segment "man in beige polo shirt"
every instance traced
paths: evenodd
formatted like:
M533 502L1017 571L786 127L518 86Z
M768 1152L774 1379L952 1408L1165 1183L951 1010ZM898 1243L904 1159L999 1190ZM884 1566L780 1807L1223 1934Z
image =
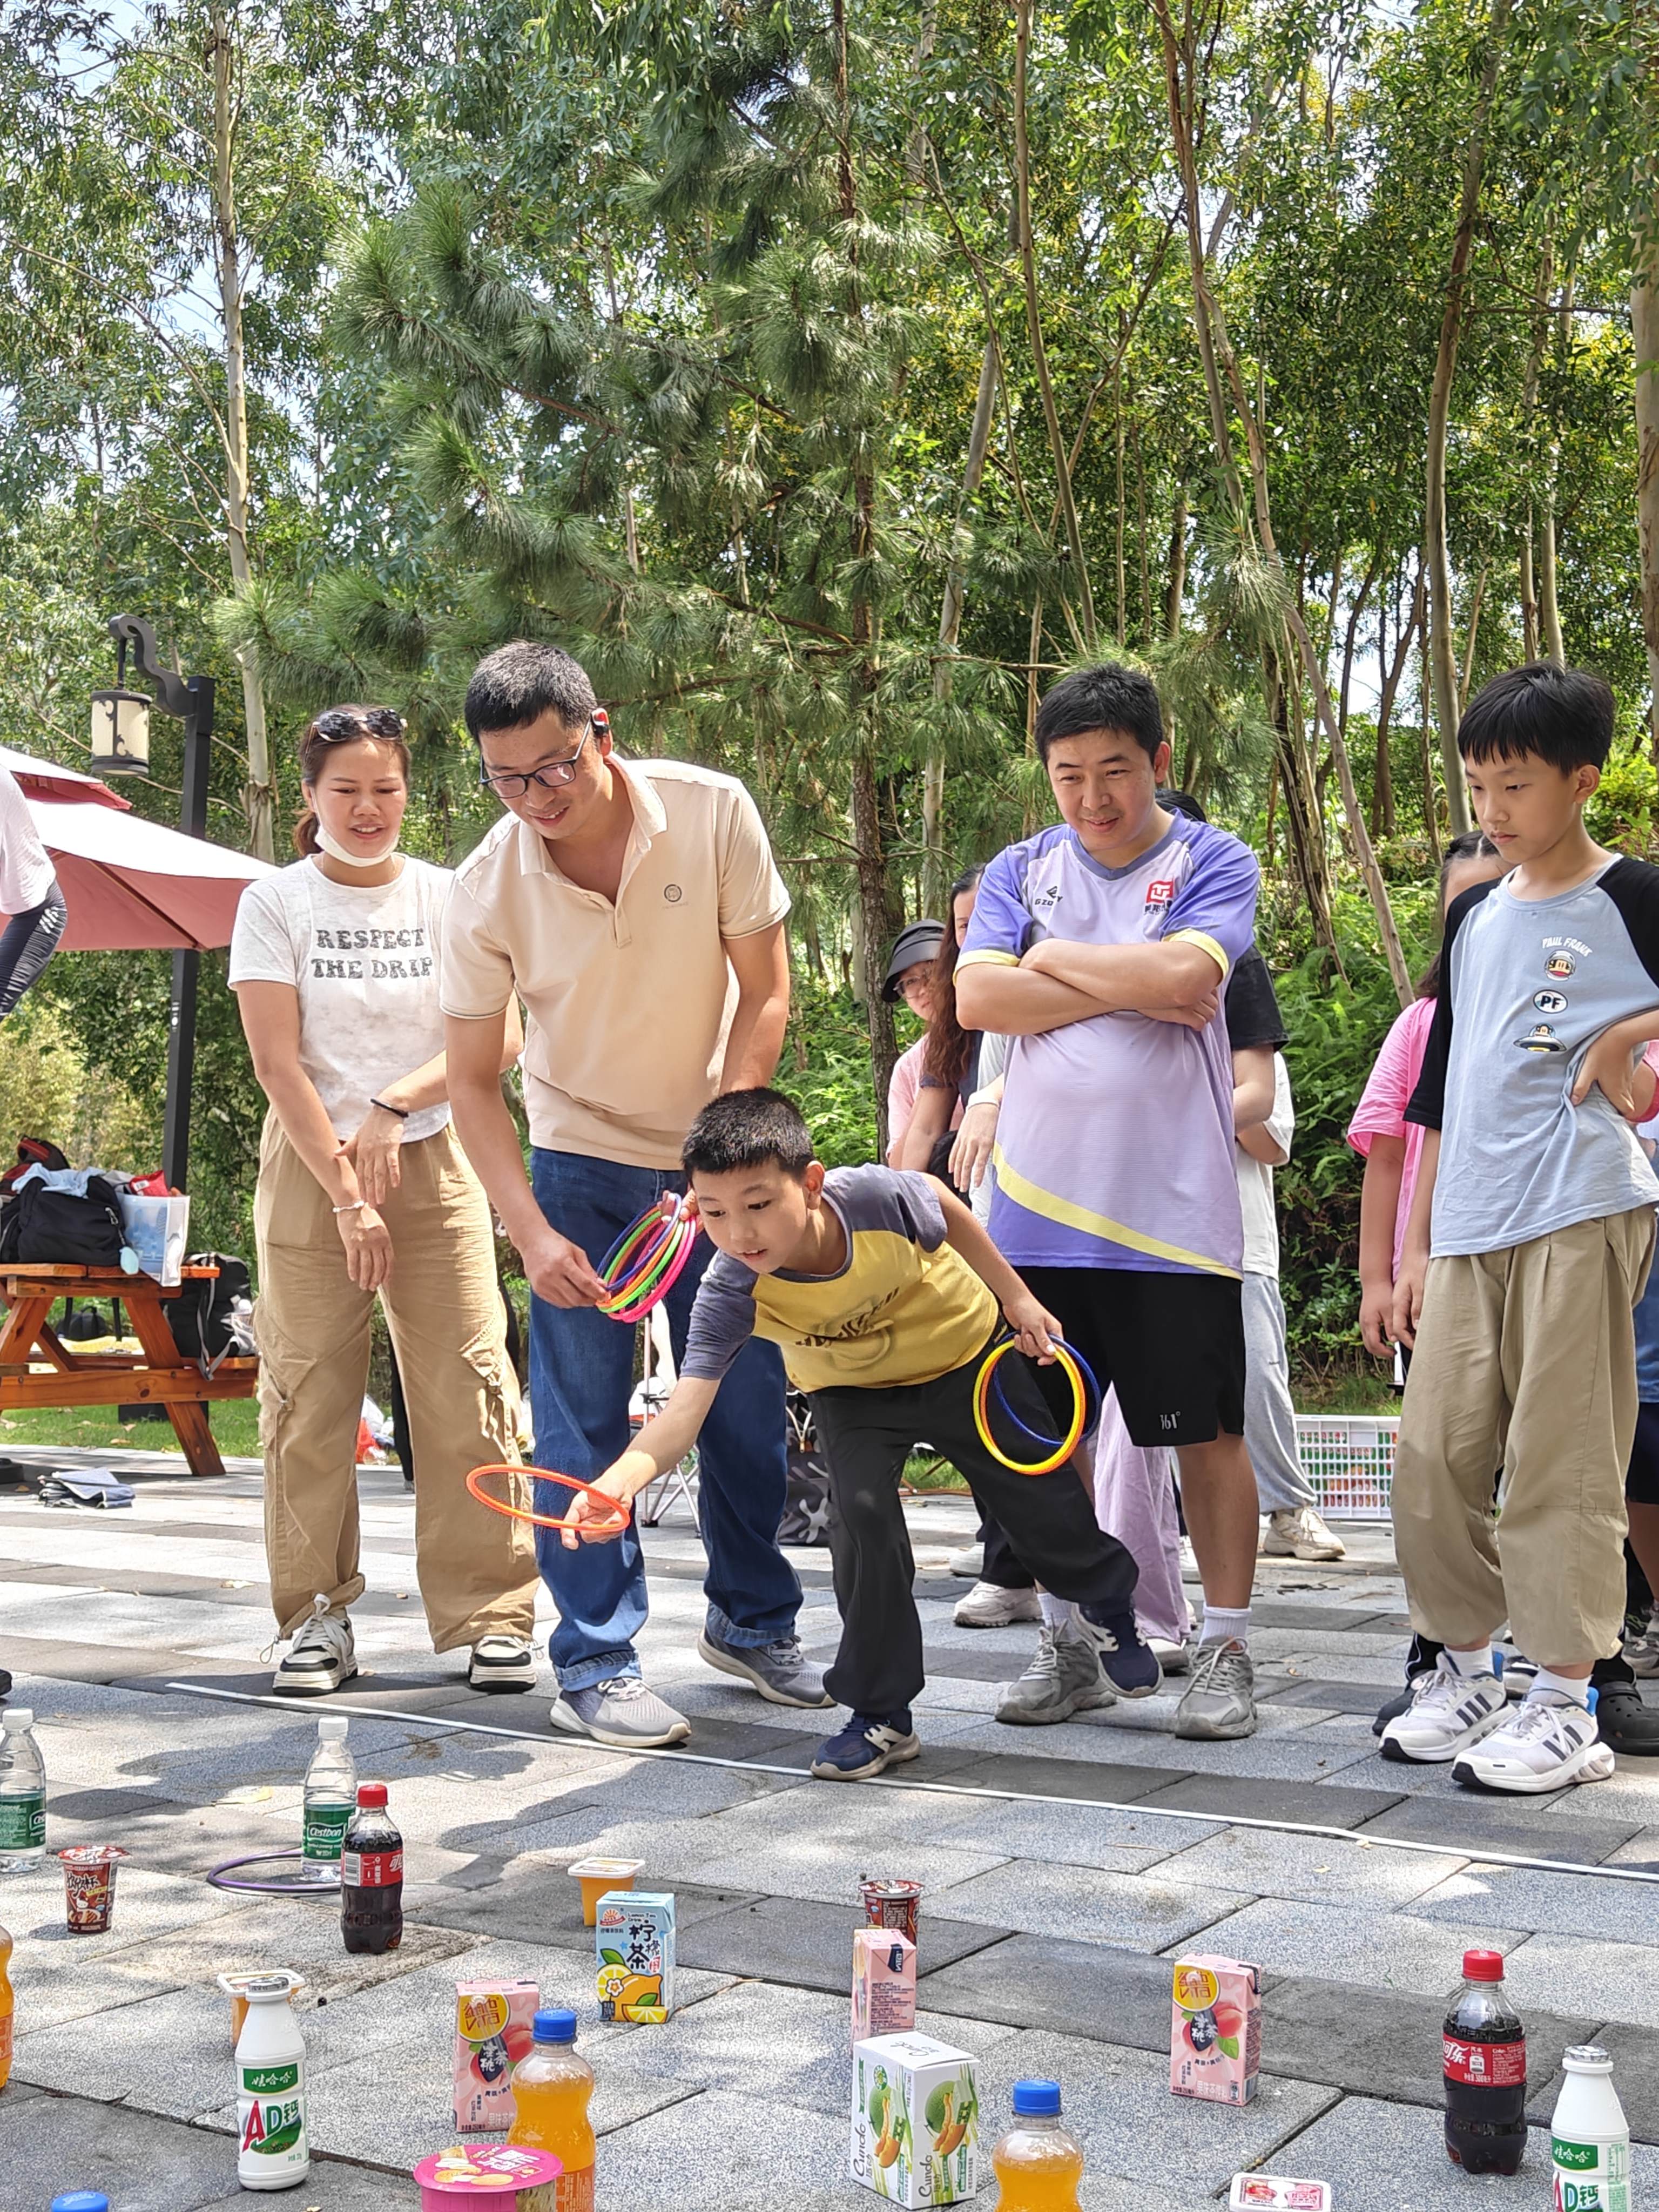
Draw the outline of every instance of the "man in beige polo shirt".
M679 760L621 761L586 672L557 647L527 641L499 648L474 672L464 710L489 784L508 812L459 868L446 919L442 989L452 1107L462 1142L522 1258L532 1289L531 1396L538 1465L591 1480L627 1446L635 1332L599 1313L597 1264L629 1223L667 1191L684 1189L679 1149L694 1115L717 1091L770 1082L788 1010L787 899L754 802L737 780ZM826 1706L820 1671L805 1665L794 1630L801 1586L775 1542L787 1484L784 1376L777 1348L755 1339L727 1374L699 1445L700 1495L708 1613L697 1648L709 1663L787 1706ZM636 1528L617 1542L572 1551L538 1531L538 1564L561 1616L549 1649L561 1683L554 1723L609 1743L642 1748L684 1741L690 1723L641 1682L633 1641L647 1614L647 1584ZM529 1176L498 1079L507 1010L515 993L526 1007L525 1086L532 1150ZM677 1360L709 1246L705 1239L665 1303ZM544 1486L540 1510L562 1513L570 1493Z

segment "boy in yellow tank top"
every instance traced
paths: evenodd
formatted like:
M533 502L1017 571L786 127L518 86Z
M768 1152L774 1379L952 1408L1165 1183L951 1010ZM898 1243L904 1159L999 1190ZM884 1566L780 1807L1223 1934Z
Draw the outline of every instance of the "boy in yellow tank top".
M696 1117L685 1142L683 1163L705 1227L720 1252L700 1285L678 1380L667 1405L595 1486L619 1500L630 1498L692 1448L726 1370L753 1334L778 1343L791 1381L809 1394L830 1474L832 1565L843 1635L825 1687L853 1712L848 1724L819 1747L811 1771L823 1778L861 1779L919 1755L909 1705L924 1683L921 1632L912 1594L913 1559L898 1488L908 1454L924 1440L963 1473L981 1507L1005 1527L1016 1554L1042 1585L1079 1607L1066 1653L1072 1693L1043 1711L1048 1720L1158 1692L1161 1670L1134 1628L1134 1561L1095 1521L1088 1474L1073 1463L1030 1477L1001 1466L980 1438L973 1413L975 1382L988 1349L1007 1328L1027 1357L1050 1364L1060 1328L956 1197L930 1176L875 1166L825 1170L799 1109L776 1091L752 1089L718 1097ZM1026 1370L1005 1359L999 1371L1012 1411L1031 1431L1058 1434L1044 1395ZM580 1498L569 1515L587 1540L603 1540L599 1509Z

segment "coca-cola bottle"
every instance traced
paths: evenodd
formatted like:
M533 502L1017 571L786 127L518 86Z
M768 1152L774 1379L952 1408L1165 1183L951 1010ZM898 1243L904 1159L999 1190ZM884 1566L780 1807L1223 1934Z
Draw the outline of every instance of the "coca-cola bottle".
M403 1839L387 1813L387 1790L385 1783L366 1782L357 1787L356 1805L345 1829L341 1859L342 1929L347 1952L380 1954L398 1948L402 1934Z
M1463 1954L1463 1990L1445 2020L1443 2035L1446 2146L1450 2159L1471 2174L1515 2174L1526 2146L1526 2049L1523 2027L1502 1991L1504 1960L1496 1951L1472 1949Z

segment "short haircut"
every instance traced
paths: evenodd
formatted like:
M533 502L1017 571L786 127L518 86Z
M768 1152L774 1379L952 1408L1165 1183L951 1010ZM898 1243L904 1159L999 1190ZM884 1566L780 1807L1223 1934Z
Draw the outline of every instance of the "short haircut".
M1603 766L1609 750L1614 726L1614 695L1606 680L1588 672L1540 659L1506 672L1489 680L1469 702L1458 731L1458 750L1466 761L1510 761L1533 755L1566 774L1585 765Z
M799 1179L815 1157L815 1146L805 1121L793 1101L771 1089L748 1089L723 1093L706 1105L695 1120L683 1146L682 1164L688 1176L725 1174L775 1163L786 1174Z
M469 733L476 741L485 732L512 730L530 726L550 709L569 726L584 725L597 706L597 696L586 672L571 655L552 644L523 641L501 647L485 657L474 672L465 695L464 714Z
M1103 730L1120 731L1133 738L1149 757L1155 756L1165 736L1158 693L1149 677L1118 663L1107 662L1071 672L1051 687L1038 707L1035 725L1035 742L1045 764L1052 744L1061 739Z

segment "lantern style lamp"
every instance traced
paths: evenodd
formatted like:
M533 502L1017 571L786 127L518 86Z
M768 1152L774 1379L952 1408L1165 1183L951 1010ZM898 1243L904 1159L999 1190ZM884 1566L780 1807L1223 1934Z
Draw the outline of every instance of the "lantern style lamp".
M149 696L118 688L92 693L90 701L91 769L94 775L144 772L149 761L149 719L151 702Z

